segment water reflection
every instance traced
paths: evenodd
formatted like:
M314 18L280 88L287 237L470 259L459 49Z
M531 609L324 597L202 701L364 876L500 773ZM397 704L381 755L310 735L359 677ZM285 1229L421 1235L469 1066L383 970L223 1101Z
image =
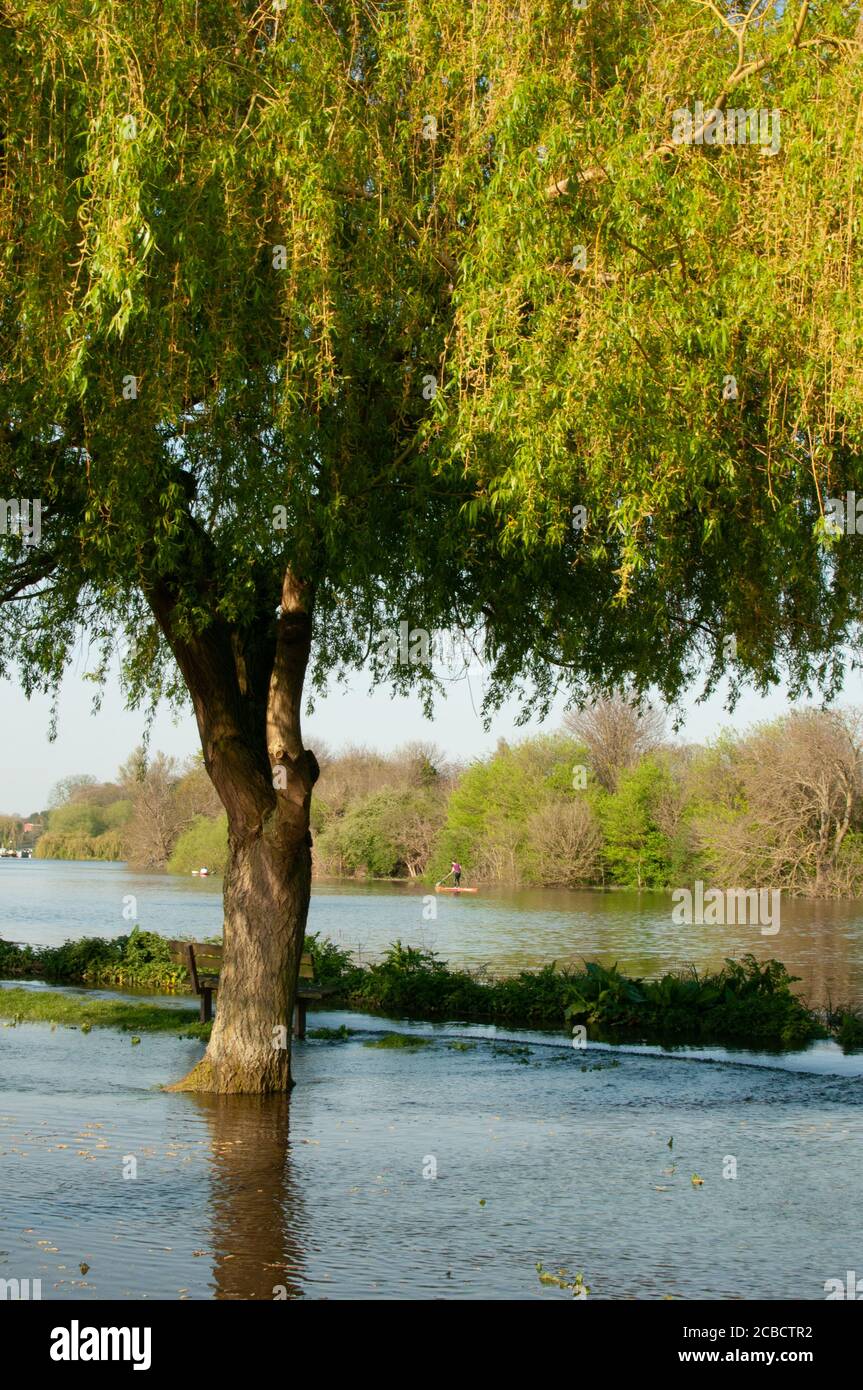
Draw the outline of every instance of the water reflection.
M0 1071L0 1184L3 1218L0 1278L40 1278L45 1299L271 1299L280 1285L288 1298L546 1299L569 1295L539 1285L534 1265L584 1271L595 1298L824 1298L824 1280L854 1268L860 1249L859 1179L863 1141L863 1080L827 1057L805 1074L791 1057L778 1068L767 1058L695 1060L695 1054L655 1055L590 1048L585 1057L547 1038L523 1034L524 1047L503 1046L489 1029L424 1028L430 1045L416 1050L367 1049L368 1032L336 1044L308 1040L295 1051L297 1086L289 1100L166 1093L160 1086L196 1061L200 1046L171 1036L149 1035L134 1049L122 1035L24 1024L3 1032ZM353 1015L351 1025L382 1033L392 1025ZM740 1161L736 1181L724 1181L722 1167L729 1153ZM122 1176L129 1155L137 1157L136 1181ZM694 1171L706 1180L696 1194L689 1178Z
M214 1296L218 1299L268 1300L301 1297L305 1254L301 1234L306 1225L304 1204L293 1173L289 1145L290 1102L288 1097L216 1096L190 1094L186 1097L207 1125L212 1143L209 1202L212 1230Z

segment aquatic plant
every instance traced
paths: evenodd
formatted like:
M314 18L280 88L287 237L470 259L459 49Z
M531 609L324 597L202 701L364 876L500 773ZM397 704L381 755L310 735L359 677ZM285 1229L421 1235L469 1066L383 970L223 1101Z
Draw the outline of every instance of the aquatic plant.
M583 1272L578 1272L571 1278L565 1268L560 1268L556 1275L544 1269L542 1262L537 1262L536 1268L540 1283L544 1285L552 1285L572 1291L573 1297L586 1298L591 1291L584 1281Z
M760 962L749 953L739 960L726 959L722 970L700 976L693 966L683 972L669 973L655 981L623 977L616 966L604 967L593 962L587 965L565 1009L566 1019L611 1032L634 1032L646 1038L755 1042L773 1045L798 1046L826 1033L821 1021L790 988L796 981L779 961Z
M142 986L171 990L183 986L188 979L186 969L172 960L168 940L155 932L143 931L136 927L130 934L111 939L88 937L66 942L56 947L31 947L0 941L0 975L4 978L39 978L57 982L111 985Z
M863 1048L863 1010L857 1009L843 1009L838 1014L835 1021L835 1036L846 1050L855 1050Z
M387 1049L401 1049L414 1050L430 1045L431 1039L413 1035L390 1033L380 1039L367 1041L364 1046L368 1048Z

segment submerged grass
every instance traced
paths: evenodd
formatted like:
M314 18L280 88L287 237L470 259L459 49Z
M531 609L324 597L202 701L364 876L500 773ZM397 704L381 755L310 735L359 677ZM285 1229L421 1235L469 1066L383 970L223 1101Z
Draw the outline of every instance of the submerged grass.
M344 1024L336 1028L321 1027L316 1029L307 1031L306 1036L309 1039L333 1042L340 1042L349 1040L352 1034L355 1030L348 1029Z
M792 991L796 981L779 961L760 962L752 955L726 960L722 969L700 975L694 968L668 973L658 980L627 977L614 967L591 962L580 968L550 966L495 980L467 970L453 969L430 952L395 942L380 963L358 967L348 952L311 933L305 942L312 955L316 982L337 987L326 1003L393 1017L430 1021L475 1021L529 1028L583 1030L592 1040L684 1043L717 1043L774 1048L799 1047L818 1037L835 1037L845 1048L863 1047L863 1012L852 1007L817 1013ZM51 981L173 990L189 988L185 970L171 961L167 940L154 933L137 931L110 941L92 937L55 948L28 948L0 941L0 978L39 978ZM155 1006L117 1005L99 1001L86 1004L103 1023L112 1010L141 1009L159 1013ZM348 1031L320 1029L309 1035L332 1042L346 1037ZM29 1011L46 1007L47 995L25 992ZM207 1032L190 1009L187 1032L204 1038ZM161 1027L168 1030L182 1024L186 1016L173 1011ZM0 990L0 1005L7 1018L11 1006L4 992ZM75 1023L89 1019L77 1007Z
M0 1016L15 1025L20 1022L44 1022L78 1029L87 1034L94 1027L107 1027L135 1033L153 1032L178 1034L182 1036L207 1039L213 1024L200 1024L196 1010L167 1008L156 1005L118 1000L89 999L85 996L48 991L37 991L13 988L0 990Z
M428 1046L432 1040L411 1035L391 1033L379 1039L365 1042L364 1046L368 1048L415 1050Z

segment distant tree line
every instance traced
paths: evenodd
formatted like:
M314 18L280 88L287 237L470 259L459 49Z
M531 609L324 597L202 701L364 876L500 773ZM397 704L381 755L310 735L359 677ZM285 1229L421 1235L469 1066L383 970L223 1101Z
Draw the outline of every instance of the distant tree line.
M354 746L337 753L322 748L312 811L315 873L320 877L439 879L457 857L469 882L506 885L662 889L700 878L717 884L781 888L795 894L863 896L863 714L853 709L796 711L743 732L723 731L704 747L670 739L663 714L614 695L567 715L561 731L498 744L493 754L459 765L431 743L412 743L388 755ZM150 758L139 748L108 784L87 776L69 777L55 787L36 849L37 858L127 859L133 866L184 873L201 866L220 873L227 859L227 821L199 757L182 764L160 753Z
M149 759L141 747L121 766L114 782L101 782L87 774L72 775L59 782L51 793L48 810L41 815L45 828L36 844L35 858L125 860L140 869L185 868L185 863L172 864L175 856L183 856L184 842L205 827L212 841L206 846L211 858L198 861L218 870L224 864L220 818L221 806L199 756L182 763L159 752Z

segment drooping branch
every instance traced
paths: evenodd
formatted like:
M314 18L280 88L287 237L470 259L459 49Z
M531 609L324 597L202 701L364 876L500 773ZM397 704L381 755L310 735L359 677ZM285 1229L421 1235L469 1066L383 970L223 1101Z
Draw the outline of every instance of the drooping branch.
M388 213L391 219L406 231L417 248L421 250L429 233L427 229L418 228L411 218L388 205ZM431 256L453 281L457 278L459 271L458 262L440 247L431 244L429 248ZM376 193L356 185L341 184L335 191L341 196L368 202L376 201L378 197Z
M808 46L802 38L809 10L809 0L802 0L789 44L782 52L745 63L743 56L743 46L747 29L755 7L749 12L739 30L723 19L726 27L731 28L738 40L738 59L722 90L708 111L723 111L733 90L747 79L782 61L799 48ZM608 172L598 165L578 172L573 178L566 176L547 186L545 192L548 199L567 195L572 188L608 178ZM645 162L657 157L664 158L678 149L672 140L665 140L647 151L642 157ZM709 124L709 117L693 133L691 142L697 146ZM818 37L818 43L831 43L834 41ZM862 19L858 24L857 34L861 32Z
M3 579L4 586L0 591L0 605L15 599L39 596L26 592L53 574L59 562L52 554L32 555L25 563L15 566Z

